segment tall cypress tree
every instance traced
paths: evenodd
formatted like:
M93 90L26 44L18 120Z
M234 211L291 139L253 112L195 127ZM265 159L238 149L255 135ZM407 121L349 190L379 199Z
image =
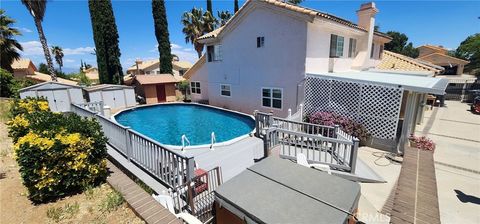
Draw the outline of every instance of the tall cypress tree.
M158 49L160 56L159 58L160 62L160 73L165 74L172 74L172 61L171 48L169 39L168 24L166 14L165 4L164 0L152 0L152 12L154 21L155 33L156 38L158 43Z
M119 47L118 34L111 2L110 0L89 0L89 8L93 31L93 33L96 51L97 62L99 73L99 79L101 84L123 84L123 73L120 58L121 55Z
M207 11L208 11L212 14L210 15L215 15L213 14L212 5L212 1L211 0L207 0Z
M239 9L238 0L234 0L234 13L236 13Z

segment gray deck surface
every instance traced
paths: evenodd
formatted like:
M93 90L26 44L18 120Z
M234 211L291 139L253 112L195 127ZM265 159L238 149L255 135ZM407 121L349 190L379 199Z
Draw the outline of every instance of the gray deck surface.
M378 183L385 182L385 180L372 169L364 162L357 156L356 168L354 174L350 174L350 173L332 170L332 174L351 180L356 181L370 183ZM326 156L327 162L331 160L333 164L337 164L337 161L331 157L329 153L322 152L321 158L325 158ZM271 150L271 155L279 156L281 148L281 145L278 145ZM292 154L296 150L292 146L290 150ZM316 158L320 156L317 151ZM298 149L298 152L301 152L301 149ZM308 158L311 160L311 157Z
M227 146L220 146L216 147L212 150L209 148L194 148L185 150L185 155L190 155L194 156L196 162L201 169L209 170L217 166L221 167L223 179L225 182L254 164L254 159L258 159L263 157L263 143L261 139L254 137L249 137Z
M219 187L216 192L216 196L230 203L237 208L246 212L251 219L267 223L344 223L349 215L327 204L331 204L346 211L350 211L357 205L360 194L360 184L331 175L298 165L289 161L274 157L269 157L253 166Z

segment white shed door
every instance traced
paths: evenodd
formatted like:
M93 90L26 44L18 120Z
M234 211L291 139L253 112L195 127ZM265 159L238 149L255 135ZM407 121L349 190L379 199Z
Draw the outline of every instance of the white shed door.
M109 106L111 108L115 108L114 93L113 91L102 91L103 98L104 104L105 105Z
M47 98L49 104L50 110L54 112L58 112L57 106L55 101L55 97L54 96L53 91L47 90L43 91L38 91L38 97L43 97Z
M126 108L125 95L123 88L122 90L116 90L112 92L114 92L115 108Z
M70 101L68 93L68 90L54 90L53 93L56 102L57 110L60 112L65 112L70 111Z

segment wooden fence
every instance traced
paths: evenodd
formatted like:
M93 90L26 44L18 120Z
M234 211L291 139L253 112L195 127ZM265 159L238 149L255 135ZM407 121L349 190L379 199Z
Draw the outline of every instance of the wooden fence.
M108 143L128 159L139 167L171 188L175 188L189 182L194 176L194 166L195 162L193 157L186 156L174 150L170 149L151 139L127 127L121 125L95 112L89 110L81 106L72 104L73 112L81 116L96 119L102 127L104 134L108 139Z
M309 163L315 163L326 164L335 169L354 173L355 171L359 141L358 139L345 133L337 126L332 127L288 120L275 117L271 114L263 113L257 111L255 114L257 137L263 138L266 155L269 155L267 151L279 146L279 155L283 158L295 160L298 153L302 153L306 156Z

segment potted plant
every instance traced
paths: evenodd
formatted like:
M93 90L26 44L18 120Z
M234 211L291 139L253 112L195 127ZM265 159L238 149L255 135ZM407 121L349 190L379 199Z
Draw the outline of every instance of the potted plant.
M412 135L409 139L412 147L423 150L432 151L432 152L435 150L436 146L436 144L430 139L425 136L421 136L419 137Z

